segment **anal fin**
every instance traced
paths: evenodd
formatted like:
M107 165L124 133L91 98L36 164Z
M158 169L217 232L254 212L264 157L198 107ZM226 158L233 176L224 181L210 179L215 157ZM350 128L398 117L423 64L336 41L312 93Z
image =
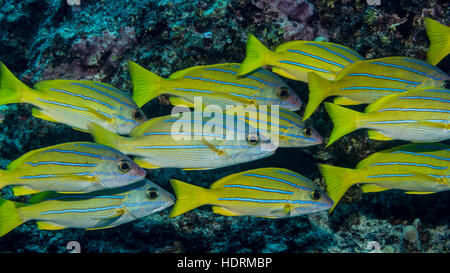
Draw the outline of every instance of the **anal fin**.
M65 229L66 227L49 222L43 221L37 221L36 223L38 228L41 230L58 230Z
M361 186L362 191L365 193L375 192L379 192L387 190L389 190L390 189L386 188L372 184L365 184Z
M27 195L34 194L40 192L40 191L32 189L26 186L13 186L12 189L15 196Z
M240 215L233 212L222 207L217 206L213 206L212 209L213 212L221 215L228 216L238 216Z
M42 110L38 108L32 108L32 116L38 118L49 121L54 122L59 122L56 120L52 117L47 114Z
M333 102L334 104L343 105L357 105L362 104L361 102L349 99L350 98L342 97L336 97Z
M186 106L190 108L193 108L194 106L194 104L183 99L179 97L170 97L169 99L172 105L180 106L182 105Z
M427 192L413 191L404 192L407 194L431 194L436 192Z
M379 132L375 130L368 130L368 137L373 140L386 141L392 140L394 139L387 136L386 136Z
M147 169L157 169L162 167L160 166L159 166L152 164L145 160L141 158L136 158L135 157L134 162L137 164L141 167Z

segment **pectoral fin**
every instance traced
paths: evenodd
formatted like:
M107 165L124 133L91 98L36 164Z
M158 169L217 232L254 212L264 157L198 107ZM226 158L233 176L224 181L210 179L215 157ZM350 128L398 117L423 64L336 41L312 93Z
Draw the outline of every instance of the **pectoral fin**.
M392 140L394 139L389 137L388 137L377 131L373 130L369 130L368 133L368 137L373 140L387 141Z
M218 149L218 148L207 141L203 139L202 138L202 142L206 145L212 150L218 154L220 156L227 156L225 157L230 158L228 154L222 150Z

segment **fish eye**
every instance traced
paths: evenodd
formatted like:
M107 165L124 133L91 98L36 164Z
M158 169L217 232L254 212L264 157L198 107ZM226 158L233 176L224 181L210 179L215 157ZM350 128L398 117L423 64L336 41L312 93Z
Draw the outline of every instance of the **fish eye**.
M118 167L119 171L122 173L126 173L130 171L131 169L131 165L128 161L124 160L123 160L119 162Z
M311 198L314 200L319 200L321 198L321 194L320 191L316 190L315 190L311 192Z
M158 190L154 188L151 188L147 190L147 198L150 200L156 200L154 199L158 198L159 194Z
M290 95L289 89L286 87L281 87L278 92L278 96L279 98L285 100L283 99L287 99Z
M259 138L257 134L249 134L247 137L247 141L250 145L254 146L258 144L259 142Z
M139 110L137 110L133 112L132 116L135 121L142 121L144 120L144 116L142 112Z
M312 132L313 131L309 128L305 128L304 130L303 128L303 132L307 137L311 136Z

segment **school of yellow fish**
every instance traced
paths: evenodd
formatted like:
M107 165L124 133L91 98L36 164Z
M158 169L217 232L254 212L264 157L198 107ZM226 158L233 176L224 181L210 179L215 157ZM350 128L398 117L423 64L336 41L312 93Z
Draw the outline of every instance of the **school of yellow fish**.
M392 189L404 190L407 194L429 194L450 189L450 146L440 142L450 139L450 90L444 87L450 77L435 66L450 53L450 28L426 17L425 24L430 41L427 61L406 57L390 57L367 60L349 47L329 42L305 41L291 41L280 45L273 51L267 48L252 35L248 36L246 56L242 63L229 63L192 67L174 73L165 79L130 61L128 66L133 86L132 98L113 86L102 82L82 80L58 80L40 81L31 88L15 77L4 64L0 62L0 104L25 103L33 105L32 116L49 121L61 123L92 135L95 142L71 142L31 151L12 161L5 170L0 170L0 188L11 186L15 196L32 195L26 203L0 199L0 237L23 223L34 220L40 229L55 230L67 228L100 229L114 227L149 215L174 205L170 216L175 217L203 205L211 205L214 213L229 216L252 216L270 218L284 218L327 210L331 212L348 189L355 184L361 184L362 192L377 192ZM319 169L327 185L326 191L301 174L282 168L260 168L237 173L221 178L206 189L177 180L169 180L177 198L146 178L146 169L165 168L180 168L186 170L208 170L249 162L273 155L279 147L297 148L321 144L323 140L319 133L305 122L327 97L335 97L333 103L325 102L324 106L334 125L327 147L343 136L359 129L368 129L368 138L379 141L401 140L414 142L372 154L351 169L319 164ZM172 114L148 120L140 107L160 95L168 96L173 108ZM301 99L279 76L308 83L309 97L303 116L296 114L302 107ZM342 106L369 104L363 113Z

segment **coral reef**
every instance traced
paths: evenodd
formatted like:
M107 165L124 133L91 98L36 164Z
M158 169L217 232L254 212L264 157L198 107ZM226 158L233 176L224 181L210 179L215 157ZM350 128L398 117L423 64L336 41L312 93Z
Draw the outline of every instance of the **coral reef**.
M161 76L167 76L176 71L192 66L228 62L241 62L245 57L246 33L252 33L272 49L285 41L302 39L331 41L351 47L367 58L390 56L406 56L425 59L428 42L423 24L423 16L432 16L449 25L450 17L449 2L441 0L422 1L418 0L382 1L380 6L370 5L366 1L304 0L209 0L191 1L175 0L107 1L81 0L79 5L68 5L68 1L50 0L0 0L0 58L21 80L30 85L42 80L59 78L101 80L131 93L131 84L126 65L127 60L133 60ZM26 223L0 239L0 252L67 252L66 245L68 241L79 241L84 252L371 252L379 246L380 252L450 252L449 207L450 192L419 196L407 195L397 191L363 194L358 186L353 186L330 216L326 213L276 220L245 217L227 217L213 214L208 206L200 208L173 219L168 218L168 210L116 228L92 231L77 230L39 231L34 223ZM148 178L169 190L168 178L172 178L207 187L216 180L227 175L252 168L271 167L289 168L306 176L325 186L315 163L326 163L351 168L371 153L397 145L403 142L382 143L368 140L365 131L358 131L344 137L327 149L323 145L302 149L279 149L275 155L255 162L211 171L187 171L168 169L150 171ZM90 136L62 125L32 118L30 104L0 106L4 119L0 126L0 167L5 168L10 161L31 150L68 141L90 141ZM319 107L310 120L322 136L328 137L333 126L323 107ZM171 108L155 100L143 107L150 118L169 113ZM307 101L307 84L286 80L303 101ZM3 189L1 197L10 198L10 189Z

